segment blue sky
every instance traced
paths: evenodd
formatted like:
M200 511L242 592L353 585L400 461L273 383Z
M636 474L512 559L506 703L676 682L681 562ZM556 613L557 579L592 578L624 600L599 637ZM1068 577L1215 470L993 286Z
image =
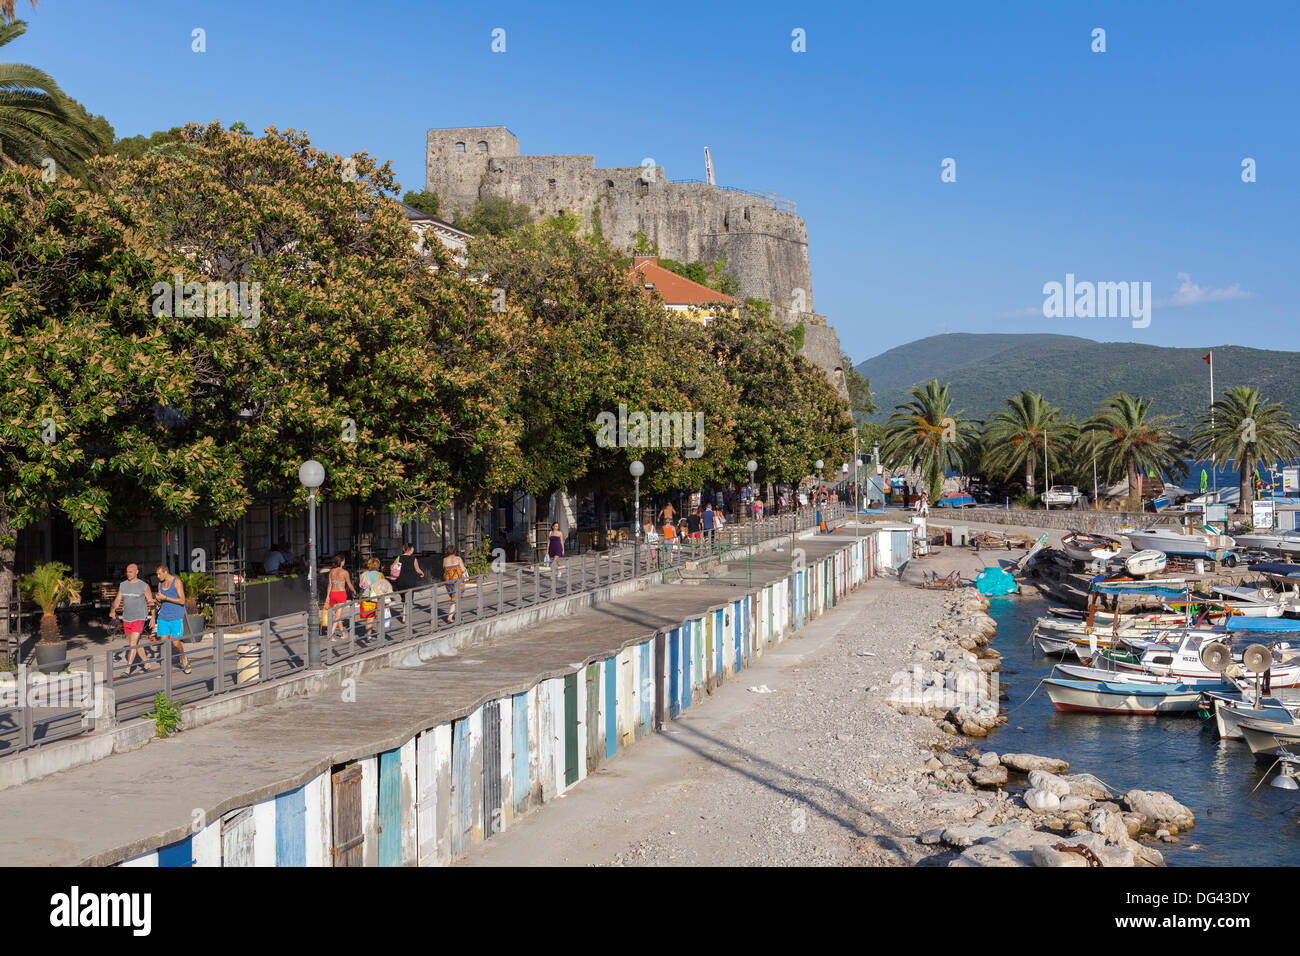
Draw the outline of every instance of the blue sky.
M794 199L809 228L815 308L829 318L855 361L938 331L1046 331L1152 344L1300 349L1296 158L1300 153L1295 39L1300 5L1291 3L1079 2L881 4L499 2L491 6L384 0L369 3L43 0L36 10L18 0L30 31L0 55L46 68L75 97L129 136L196 120L305 129L318 146L342 153L363 149L392 163L404 188L422 188L426 128L505 124L519 137L523 153L592 153L600 166L632 166L651 156L674 178L703 178L703 146L710 146L720 184L778 192ZM1091 281L1150 281L1156 303L1149 328L1135 330L1128 319L1044 319L1042 286L1068 274ZM491 52L491 30L506 29L506 53ZM944 158L956 160L956 183L939 180ZM190 52L194 28L206 30L206 53ZM1241 162L1256 160L1257 182L1242 183ZM791 51L793 29L806 30L806 53ZM1096 27L1106 30L1106 53L1090 50Z

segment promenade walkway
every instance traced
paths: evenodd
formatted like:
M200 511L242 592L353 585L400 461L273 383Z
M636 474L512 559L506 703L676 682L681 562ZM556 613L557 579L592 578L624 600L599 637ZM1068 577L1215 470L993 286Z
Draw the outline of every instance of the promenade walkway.
M658 630L790 574L790 542L780 550L760 553L753 558L752 585L741 567L732 566L732 578L673 584L648 583L648 587L563 618L547 621L419 666L386 669L361 676L342 695L332 692L290 699L241 713L135 750L0 791L0 865L101 865L125 859L190 833L195 822L211 821L225 811L286 792L334 765L397 746L421 730L466 715L487 700L523 690L540 680L569 672L588 661L606 657ZM798 543L809 563L848 543L851 533L801 537Z

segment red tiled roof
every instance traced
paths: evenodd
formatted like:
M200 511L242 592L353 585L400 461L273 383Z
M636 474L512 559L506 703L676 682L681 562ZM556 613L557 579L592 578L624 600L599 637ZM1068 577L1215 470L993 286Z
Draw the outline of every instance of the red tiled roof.
M633 259L632 272L642 286L653 284L655 290L661 294L668 305L702 306L712 304L739 304L737 299L681 276L659 265L656 256L638 256Z

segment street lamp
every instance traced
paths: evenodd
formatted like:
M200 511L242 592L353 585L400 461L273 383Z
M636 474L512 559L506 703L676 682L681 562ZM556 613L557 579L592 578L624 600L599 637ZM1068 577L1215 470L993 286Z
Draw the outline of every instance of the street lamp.
M317 489L323 484L325 477L324 467L317 460L311 459L301 464L298 474L300 482L308 491L309 505L309 547L308 552L309 616L307 624L307 642L308 668L313 669L321 667L320 650L320 631L317 589L316 499Z
M639 496L639 481L645 470L644 464L639 459L633 461L629 468L631 474L634 478L634 576L640 572L639 551L639 545L641 528L640 523Z
M753 502L757 495L754 478L758 465L756 461L752 459L747 462L746 467L749 473L750 499L748 520L749 518L750 534L751 540L755 539L756 530L754 526L757 512ZM781 519L778 517L778 526Z

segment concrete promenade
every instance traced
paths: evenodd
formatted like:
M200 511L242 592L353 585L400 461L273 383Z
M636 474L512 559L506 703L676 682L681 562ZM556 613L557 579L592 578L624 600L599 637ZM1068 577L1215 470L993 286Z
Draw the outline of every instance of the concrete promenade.
M183 838L224 812L289 791L337 764L398 746L418 732L468 714L489 699L513 693L613 653L654 633L790 574L792 558L788 539L780 551L761 552L753 558L752 584L746 578L744 561L732 563L728 578L666 585L656 583L565 617L537 623L524 631L505 634L427 663L366 673L336 689L258 707L124 753L0 791L0 865L106 865ZM853 534L805 535L797 542L809 564L849 542Z

